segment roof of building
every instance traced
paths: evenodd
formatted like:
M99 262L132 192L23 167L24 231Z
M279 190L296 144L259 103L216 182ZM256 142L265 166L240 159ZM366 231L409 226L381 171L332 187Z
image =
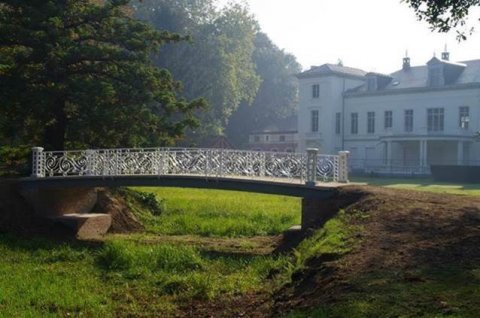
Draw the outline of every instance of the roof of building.
M253 134L257 133L293 133L297 131L297 117L298 116L294 115L277 121L266 126L259 130L252 131Z
M427 64L422 66L417 66L404 70L402 69L391 74L393 78L392 82L385 89L415 88L426 87L428 82L428 68ZM460 63L454 63L447 61L436 59L440 62L450 66L456 66L464 68L451 84L465 84L469 83L480 82L480 60L465 61Z
M426 65L407 67L390 74L391 79L387 85L376 91L369 91L366 83L346 92L346 95L355 95L361 93L376 94L394 92L400 90L411 89L415 90L430 89L429 82L429 65L439 64L443 64L444 68L444 72L445 86L435 87L435 89L441 89L447 87L469 87L473 85L480 85L480 60L474 60L458 62L453 62L439 59L434 56ZM374 75L374 73L367 73L370 75Z
M320 66L313 66L308 70L301 73L296 76L299 78L304 78L321 76L334 75L354 77L363 77L368 73L360 69L333 64L324 64Z

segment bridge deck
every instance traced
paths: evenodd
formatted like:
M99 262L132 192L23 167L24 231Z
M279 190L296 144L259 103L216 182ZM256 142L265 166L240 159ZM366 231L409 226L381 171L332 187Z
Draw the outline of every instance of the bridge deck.
M219 177L192 175L168 175L164 176L150 175L144 175L126 176L76 176L62 177L40 178L24 178L20 180L22 185L28 187L106 187L139 186L166 187L206 188L256 192L271 194L278 194L303 197L314 195L317 196L331 195L337 188L348 185L344 183L326 182L318 182L313 186L307 186L304 181L298 179L276 178L269 177L252 179L248 177L237 176L235 177Z

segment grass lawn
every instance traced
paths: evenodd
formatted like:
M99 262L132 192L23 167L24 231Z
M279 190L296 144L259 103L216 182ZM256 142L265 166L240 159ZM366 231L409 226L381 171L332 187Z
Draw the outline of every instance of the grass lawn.
M218 296L263 289L273 285L265 281L267 276L273 269L288 268L289 260L288 256L250 256L216 255L191 246L164 244L143 244L122 239L109 239L103 247L59 244L43 240L20 240L7 235L0 235L0 302L0 317L56 317L75 316L98 317L120 317L153 316L168 317L174 314L177 304L194 299L207 300Z
M300 222L300 200L296 198L227 191L168 188L157 189L145 188L148 193L140 194L152 203L152 193L158 198L153 200L160 214L152 213L137 205L132 207L146 226L148 234L110 235L103 245L60 244L40 239L22 240L0 232L0 317L54 317L75 316L98 317L124 317L149 316L168 317L174 315L178 306L194 300L208 300L223 296L259 291L269 292L278 284L288 278L288 269L293 269L289 255L258 255L254 250L260 239L249 241L250 236L275 235ZM209 240L235 240L239 242L241 254L213 245L206 248L198 245L181 242L148 241L143 238L170 234L185 235L191 241L200 235ZM275 280L276 274L284 278Z
M195 235L221 237L228 237L274 235L280 234L293 225L300 224L301 216L300 198L244 192L182 188L132 188L135 190L154 194L160 205L161 213L157 216L137 210L136 214L140 216L142 222L146 225L148 233L172 235Z
M407 189L421 191L467 195L480 195L480 183L474 184L471 183L459 184L443 182L438 182L431 179L417 179L413 178L409 179L397 178L380 178L358 177L353 177L349 180L354 183L382 186L390 188Z

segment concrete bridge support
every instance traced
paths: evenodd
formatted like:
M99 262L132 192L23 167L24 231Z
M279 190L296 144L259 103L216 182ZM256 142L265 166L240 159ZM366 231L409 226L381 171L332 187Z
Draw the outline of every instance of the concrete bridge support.
M301 229L303 232L309 229L314 228L318 228L322 227L325 223L337 213L339 208L334 199L328 198L320 198L312 196L302 198L301 215Z
M111 215L105 214L94 214L90 213L97 202L97 189L84 187L80 188L75 187L69 188L43 188L35 185L19 187L19 192L26 200L38 216L45 217L50 219L70 229L77 238L86 239L94 238L105 234L110 228L112 221Z

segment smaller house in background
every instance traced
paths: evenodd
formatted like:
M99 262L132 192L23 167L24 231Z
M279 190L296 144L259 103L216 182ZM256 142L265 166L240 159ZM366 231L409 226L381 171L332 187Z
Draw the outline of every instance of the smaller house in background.
M261 130L251 132L249 136L249 142L248 146L250 150L280 152L297 152L297 116L292 116L268 126Z

